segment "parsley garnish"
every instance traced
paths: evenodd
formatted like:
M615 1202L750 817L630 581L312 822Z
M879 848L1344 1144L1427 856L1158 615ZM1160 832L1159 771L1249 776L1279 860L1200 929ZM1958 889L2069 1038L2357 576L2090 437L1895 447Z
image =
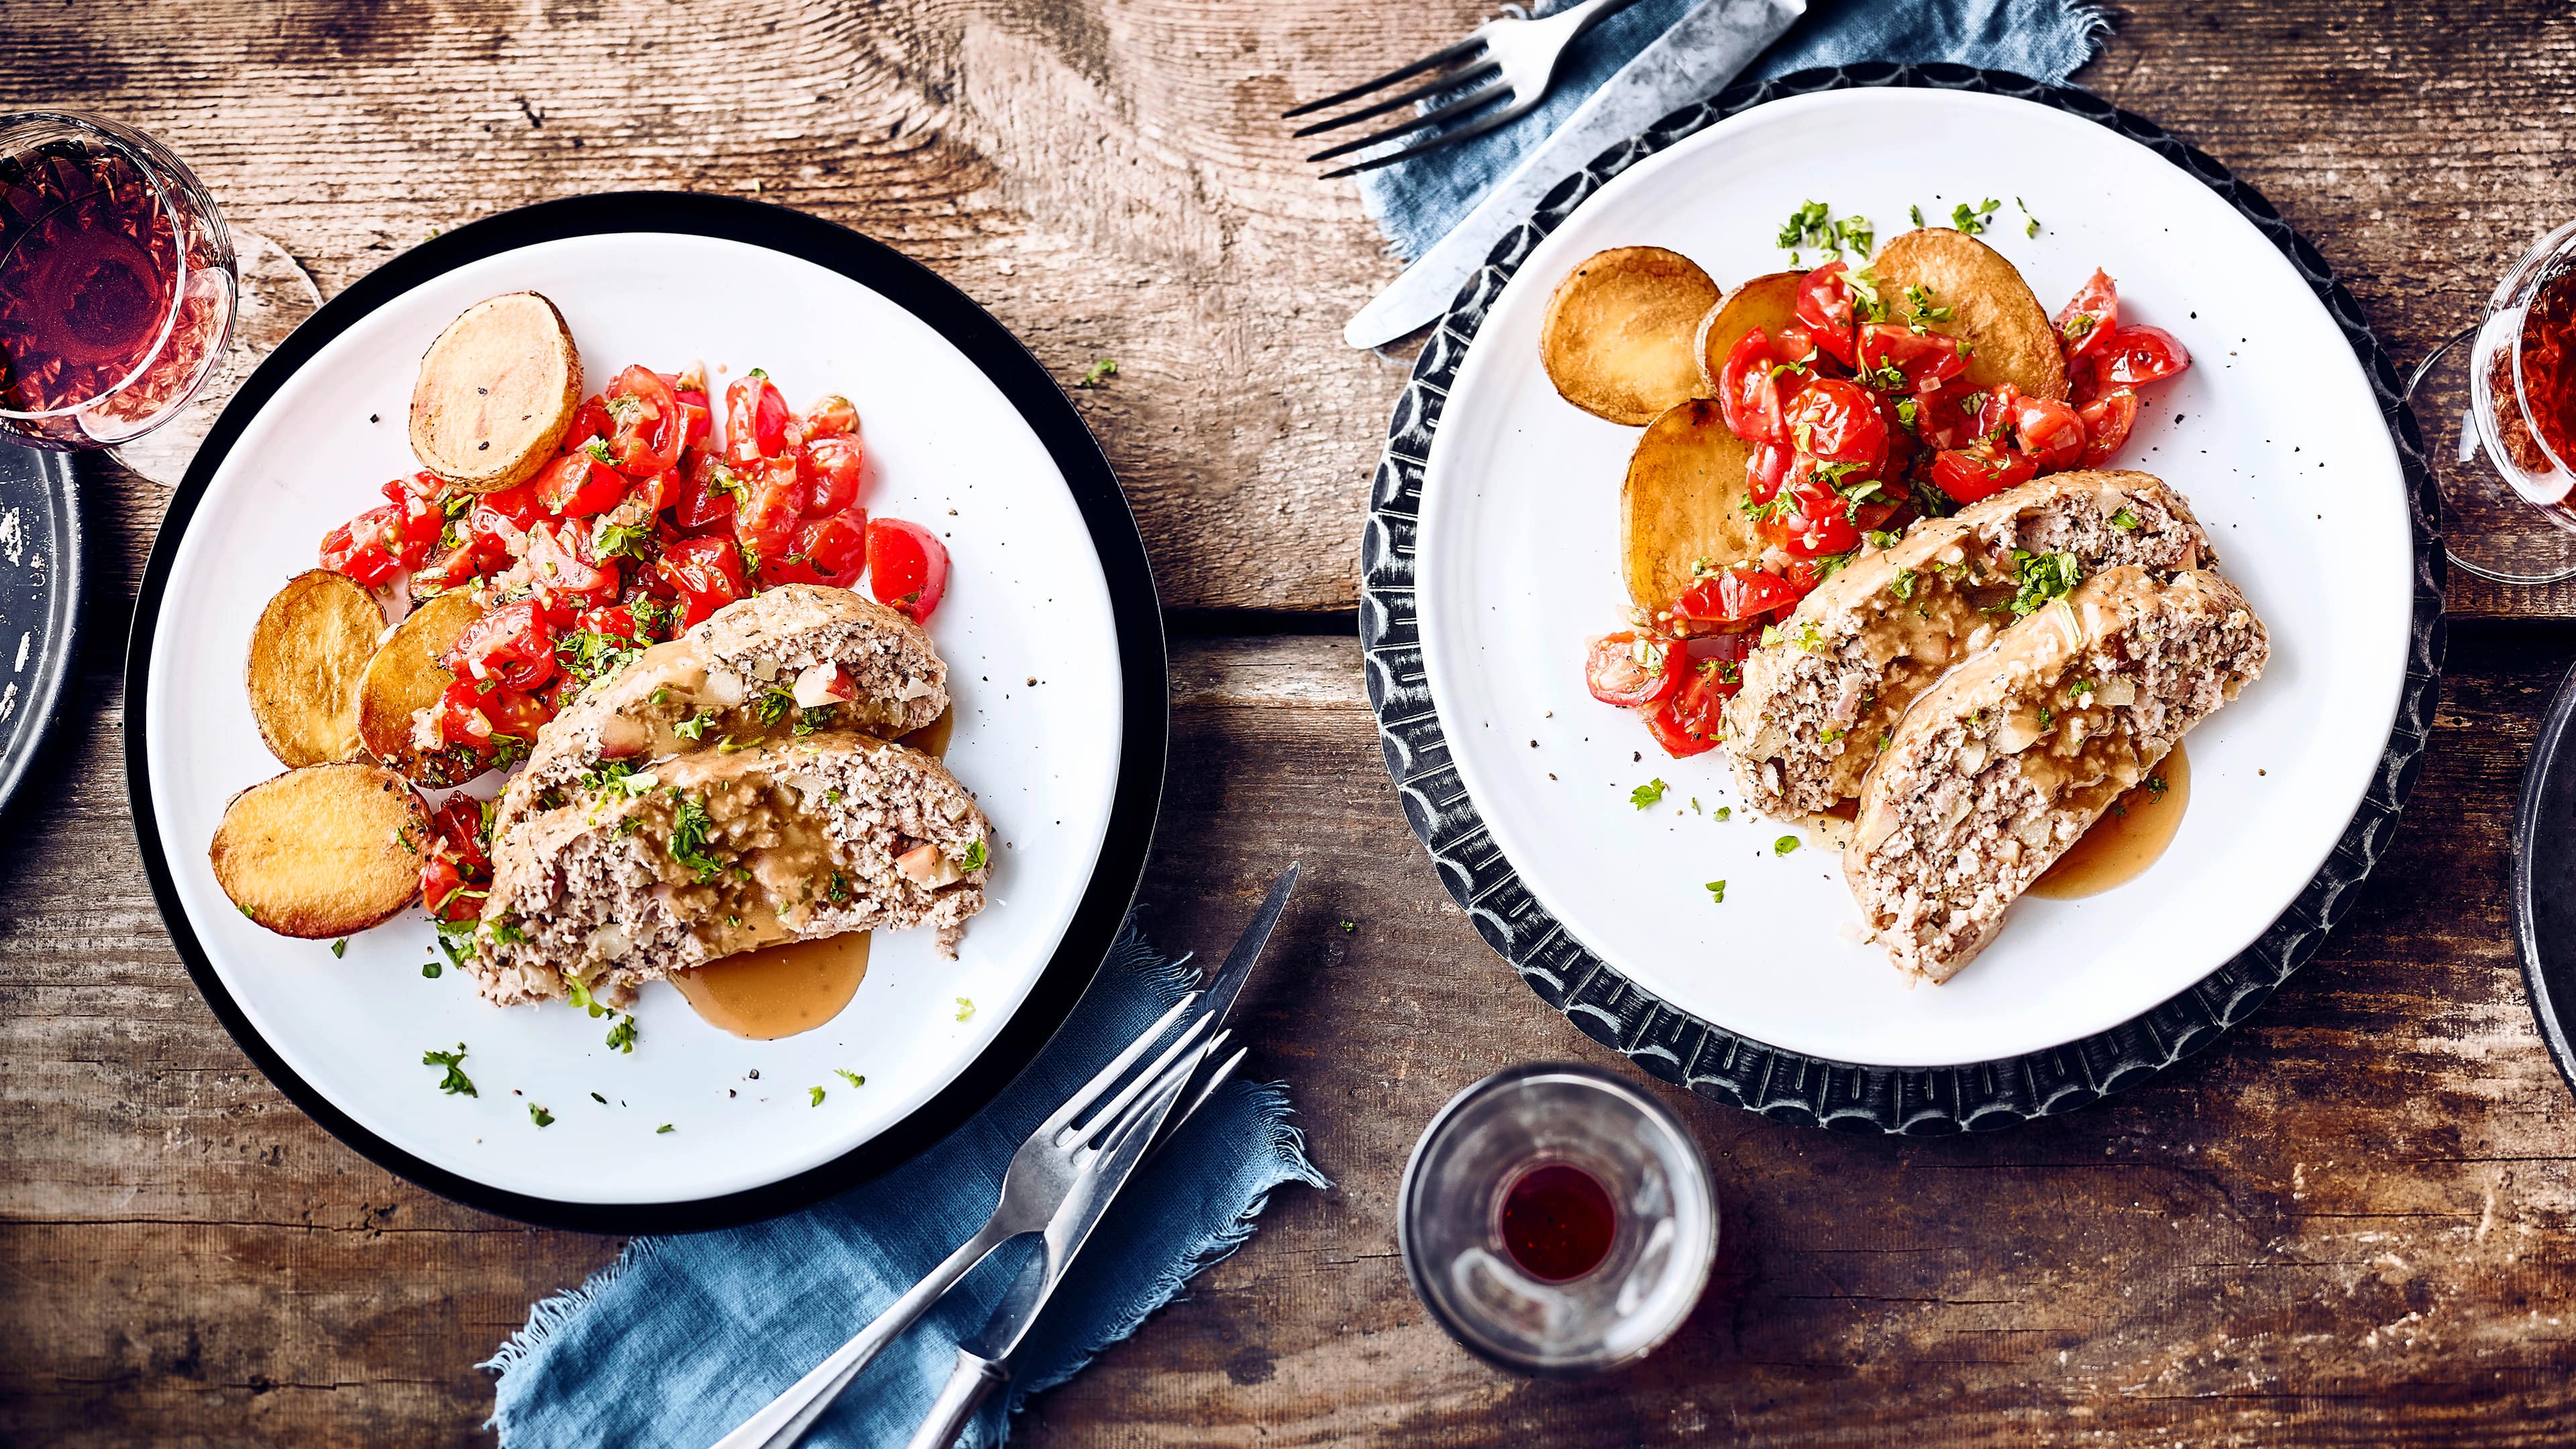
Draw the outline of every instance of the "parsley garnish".
M540 1128L550 1126L555 1119L545 1107L532 1102L528 1104L529 1114L534 1125Z
M1891 590L1900 600L1909 600L1913 598L1918 577L1916 571L1911 569L1900 569L1896 574L1891 585Z
M1791 835L1785 835L1774 841L1773 848L1775 856L1785 856L1797 850L1800 844L1798 837Z
M796 708L792 692L784 687L773 687L761 695L753 704L754 716L765 729L774 729L785 719L789 711Z
M1955 309L1948 306L1935 306L1931 290L1919 284L1907 284L1902 291L1913 313L1917 318L1933 321L1949 321L1955 317Z
M826 1091L823 1086L817 1085L809 1088L810 1097L809 1106L818 1107L822 1104L826 1096Z
M1099 387L1105 378L1116 376L1119 370L1116 360L1104 357L1091 364L1084 376L1075 386L1081 389L1093 389Z
M828 899L835 904L845 904L852 898L848 878L842 872L836 871L830 876L827 892Z
M2026 219L2025 235L2034 239L2041 231L2041 223L2029 210L2026 203L2017 195L2014 202Z
M1999 201L1989 198L1973 209L1965 202L1959 203L1954 209L1952 217L1954 227L1965 234L1974 235L1986 231L1985 218L1990 216L2001 206Z
M984 842L979 840L971 843L961 862L961 868L970 871L983 868L989 856Z
M454 1052L426 1051L422 1059L422 1064L445 1067L445 1074L438 1085L442 1092L453 1095L479 1096L475 1086L461 1070L461 1063L467 1053L466 1044L460 1042Z
M853 1087L864 1087L866 1080L865 1075L855 1074L845 1069L834 1069L836 1074L847 1082Z
M1706 883L1704 888L1710 892L1713 904L1722 904L1725 898L1726 883L1723 879Z
M1663 780L1656 778L1647 784L1633 788L1630 797L1631 803L1636 809L1643 810L1659 802L1663 796L1667 787Z
M344 958L348 939L344 937L334 941L330 948L336 960Z
M955 1019L961 1023L967 1021L975 1014L976 1008L973 1002L969 998L957 997L956 1001L958 1009Z
M1908 397L1898 402L1895 410L1899 424L1910 432L1919 432L1918 418L1919 410L1916 398Z
M1920 205L1909 205L1909 217L1913 226L1919 229L1926 225Z
M2111 525L2126 531L2135 531L2141 526L2140 521L2128 507L2122 507L2112 516Z
M694 741L702 739L706 728L717 718L712 710L700 710L673 725L674 733Z
M1713 818L1722 823L1731 819L1731 807L1720 806L1713 813Z
M2145 783L2153 795L2160 798L2169 788L2168 782L2160 774L2148 776Z
M578 784L583 790L638 799L659 782L653 773L642 770L634 760L605 760L578 778Z
M642 652L643 646L617 635L586 629L576 629L568 632L557 641L555 648L564 670L575 681L576 689L583 689L615 672Z
M626 1015L610 1028L605 1039L605 1045L624 1054L632 1054L636 1033L636 1019L631 1013Z
M723 864L706 851L713 821L701 802L674 789L669 792L674 802L671 830L667 848L671 859L694 872L700 884L713 883L723 873Z
M655 1131L657 1135L672 1133L675 1129L673 1124L669 1123L659 1124Z
M2010 608L2015 617L2025 617L2068 593L2081 579L2079 562L2072 552L2037 554L2016 548L2014 555L2018 590Z
M438 979L442 973L442 968L439 962L432 960L424 963L421 970L422 977L429 979Z
M1779 230L1775 243L1782 249L1816 248L1837 259L1847 251L1856 256L1867 257L1874 243L1874 226L1867 218L1855 216L1834 220L1828 204L1810 199L1791 214Z

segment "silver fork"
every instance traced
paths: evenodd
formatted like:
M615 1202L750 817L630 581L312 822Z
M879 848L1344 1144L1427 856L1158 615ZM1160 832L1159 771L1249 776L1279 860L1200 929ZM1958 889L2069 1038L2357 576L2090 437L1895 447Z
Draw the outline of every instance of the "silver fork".
M1078 1127L1074 1121L1121 1082L1138 1059L1200 1001L1200 992L1186 995L1033 1132L1016 1151L1006 1171L997 1207L982 1228L928 1275L822 1363L718 1443L714 1449L786 1449L795 1444L859 1373L964 1275L1009 1238L1044 1230L1091 1165L1115 1144L1139 1109L1159 1104L1174 1087L1174 1077L1193 1073L1231 1034L1221 1031L1201 1042L1216 1018L1203 1012L1149 1066ZM1187 1105L1192 1112L1241 1059L1240 1052Z
M1476 87L1436 108L1362 138L1335 145L1306 158L1310 161L1328 161L1452 120L1500 101L1505 104L1474 121L1384 155L1374 156L1324 173L1323 180L1377 168L1490 132L1527 112L1546 95L1567 49L1580 36L1634 0L1585 0L1537 20L1510 15L1487 22L1457 43L1379 77L1282 113L1286 120L1339 106L1426 72L1437 72L1426 83L1406 92L1292 133L1298 137L1316 135L1391 112L1466 86Z

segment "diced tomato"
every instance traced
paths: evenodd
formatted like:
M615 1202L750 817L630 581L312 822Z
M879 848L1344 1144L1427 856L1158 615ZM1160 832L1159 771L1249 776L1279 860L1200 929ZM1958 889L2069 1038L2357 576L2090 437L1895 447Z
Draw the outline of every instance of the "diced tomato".
M614 601L621 584L615 564L601 565L591 554L588 529L578 522L550 525L541 524L528 532L528 558L535 587L535 600L544 619L555 628L567 626L581 611Z
M864 449L857 437L842 433L819 436L806 442L801 451L800 475L805 479L806 489L803 511L813 517L839 513L858 500L864 475Z
M530 743L553 711L531 693L504 686L487 686L468 679L459 679L449 684L435 707L435 727L441 746L461 745L488 759L507 742Z
M463 681L490 682L516 690L530 690L544 683L556 670L552 631L548 629L533 600L520 600L489 611L466 626L442 662Z
M1977 438L2002 443L2008 439L2017 418L2022 397L2016 386L2002 382L1985 393L1975 421Z
M780 456L787 448L785 436L791 419L782 397L763 372L756 369L727 388L726 458L740 465Z
M2140 325L2119 327L2106 344L2101 360L2101 375L2107 383L2136 385L2157 381L2177 374L2189 367L2189 353L2177 339L2158 327Z
M859 422L854 406L847 398L836 394L826 394L811 403L798 422L803 438L809 442L826 437L856 436Z
M2116 283L2098 268L2079 291L2053 319L2063 353L2069 362L2096 354L2111 337L2117 322Z
M1789 370L1785 388L1782 369L1788 365L1765 331L1758 327L1750 330L1733 345L1721 367L1718 399L1727 426L1746 442L1786 444L1788 439L1783 419L1785 399L1804 378L1803 372Z
M562 454L538 476L538 497L548 513L571 517L589 517L608 510L623 499L630 483L626 476L584 448Z
M1685 654L1678 641L1627 630L1601 636L1590 643L1586 664L1586 683L1595 700L1625 708L1649 705L1666 698L1679 685Z
M1966 446L1976 435L1977 415L1970 407L1982 408L1984 395L1968 391L1963 383L1954 379L1918 390L1914 398L1914 433L1924 447L1935 451Z
M679 492L673 518L681 529L693 533L731 529L735 517L739 494L745 484L742 476L712 454L695 455L688 469L686 486Z
M943 543L929 528L904 520L880 517L867 522L865 553L871 590L878 601L908 613L916 621L925 621L942 600L949 571L949 557Z
M614 423L600 397L594 396L583 402L577 410L563 437L562 448L567 452L576 451L593 439L605 441L614 430Z
M1747 484L1750 501L1757 505L1768 503L1776 496L1796 457L1794 450L1782 444L1762 443L1755 446L1747 464Z
M474 506L479 509L487 509L510 520L515 526L523 529L531 525L546 509L540 497L540 484L538 478L532 478L514 487L496 492L477 495Z
M322 568L342 573L370 588L388 579L403 565L397 551L403 546L404 508L390 503L363 512L354 519L325 533L318 554Z
M677 465L684 443L687 421L670 385L658 374L640 366L629 366L613 380L605 396L604 407L613 424L606 444L615 469L631 477L650 477Z
M1674 758L1687 758L1715 748L1720 741L1714 728L1695 735L1681 716L1678 696L1641 712L1649 734L1668 755Z
M2057 472L2071 466L2082 456L2086 443L2086 429L2072 406L2052 399L2021 397L2015 403L2013 425L2020 450L2030 455L2038 473Z
M1787 408L1783 419L1790 438L1801 451L1826 461L1858 463L1873 468L1884 461L1887 442L1886 425L1871 393L1857 384L1842 380L1820 378L1810 383Z
M663 382L671 388L683 421L681 444L684 451L697 446L708 437L712 429L712 404L701 379L695 376L694 371L688 380L691 385L683 386L683 375L667 373L659 374Z
M817 572L821 581L842 588L854 587L865 567L868 518L865 508L852 508L836 514L806 522L799 528L796 550Z
M748 594L740 552L731 539L709 536L680 540L667 547L655 569L675 589L683 603L679 626L686 628L700 622L720 608Z
M1686 664L1683 681L1666 707L1678 732L1694 741L1712 739L1720 735L1724 702L1742 690L1741 650L1715 655L1694 654ZM1733 636L1738 641L1751 638L1750 634Z
M2128 439L2138 415L2140 404L2136 393L2125 386L2108 390L2076 410L2087 435L2080 461L2085 468L2100 467L2115 456Z
M1814 458L1801 454L1792 465L1779 495L1787 504L1774 508L1756 530L1794 558L1809 559L1847 552L1860 544L1859 530L1850 517L1852 500L1838 488L1836 480L1827 476ZM1857 489L1868 479L1854 473L1840 487Z
M1944 450L1935 457L1932 479L1940 489L1961 504L1975 502L2035 477L2037 467L2029 456L1982 440L1965 449Z
M432 813L431 821L439 839L469 874L490 872L491 866L485 834L486 822L483 801L458 793Z
M1682 617L1705 622L1744 622L1797 601L1798 592L1779 576L1750 566L1738 565L1697 581L1676 603L1675 612Z
M638 641L638 626L629 605L613 605L585 609L574 619L572 627L575 631L599 634L631 643Z
M479 573L474 543L468 541L429 561L412 573L411 593L416 602L468 585Z
M1925 384L1954 377L1966 371L1967 358L1954 339L1935 333L1916 333L1906 326L1873 322L1860 328L1858 344L1859 369L1871 387L1890 392L1919 391ZM1902 381L1884 386L1886 371L1892 368Z
M424 907L435 918L454 921L469 920L479 916L484 897L475 883L468 880L456 859L444 849L433 849L421 866L419 888Z
M806 495L796 458L785 457L762 460L744 472L749 487L735 508L734 535L748 553L763 561L793 551L795 530Z
M1848 367L1856 365L1856 322L1852 294L1844 262L1834 261L1807 273L1798 290L1795 303L1796 319L1809 331L1816 346Z

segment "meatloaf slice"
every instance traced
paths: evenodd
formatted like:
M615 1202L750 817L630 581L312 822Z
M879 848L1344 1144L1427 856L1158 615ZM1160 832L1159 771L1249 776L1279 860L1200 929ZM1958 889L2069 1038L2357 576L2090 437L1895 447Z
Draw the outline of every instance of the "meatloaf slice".
M2035 596L2023 583L2135 565L2163 575L2209 562L2209 542L2182 497L2153 476L2139 472L2089 471L2054 475L1986 499L1949 518L1919 521L1891 548L1866 552L1807 596L1743 663L1743 687L1725 708L1724 731L1744 800L1764 815L1810 820L1857 796L1881 745L1913 699L1956 663L1986 647Z
M485 996L502 1005L566 995L575 981L603 1000L626 1001L636 984L773 942L930 924L949 956L967 918L983 908L991 848L989 824L966 790L932 756L851 731L767 740L733 752L703 751L639 767L614 763L584 800L534 815L497 841L495 871L469 966Z
M1867 782L1843 870L1868 926L1901 971L1939 983L1957 973L1993 938L2013 902L2127 790L2149 776L2183 734L2260 676L2268 656L2267 632L2237 588L2213 572L2188 569L2161 583L2147 570L2129 567L2098 574L2005 632L1995 645L1918 699Z
M494 830L504 834L535 813L576 799L585 776L603 760L657 758L829 726L891 737L924 727L948 707L946 669L926 633L910 618L844 589L792 583L728 605L672 641L651 647L597 683L541 730L528 762L504 793Z

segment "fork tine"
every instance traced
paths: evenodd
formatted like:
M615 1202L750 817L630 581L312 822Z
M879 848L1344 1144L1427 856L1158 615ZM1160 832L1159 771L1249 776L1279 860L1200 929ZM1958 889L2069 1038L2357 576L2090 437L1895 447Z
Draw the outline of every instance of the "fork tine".
M1519 118L1528 107L1515 105L1469 124L1427 139L1388 155L1371 158L1323 173L1318 179L1331 179L1375 169L1481 135Z
M1200 1064L1201 1055L1194 1055L1151 1083L1151 1091L1119 1120L1097 1146L1077 1149L1075 1159L1077 1172L1086 1174L1124 1148L1136 1132L1156 1130L1170 1118L1168 1108L1186 1090L1191 1076Z
M1196 1017L1176 1040L1144 1071L1140 1073L1078 1130L1078 1137L1085 1139L1097 1137L1106 1124L1114 1123L1138 1097L1152 1088L1167 1074L1175 1060L1198 1045L1201 1037L1212 1024L1212 1017L1203 1013Z
M1352 153L1437 124L1512 95L1514 89L1508 81L1501 81L1480 88L1446 105L1408 121L1385 129L1369 136L1342 143L1309 156L1308 161L1321 161Z
M1121 1081L1137 1059L1198 1001L1200 994L1194 991L1187 994L1052 1114L1042 1123L1040 1131L1059 1132L1111 1087Z
M1213 1070L1195 1098L1186 1107L1175 1114L1178 1120L1185 1120L1196 1112L1234 1073L1248 1056L1249 1047L1240 1047L1225 1061ZM1211 1055L1219 1048L1222 1038L1211 1042L1209 1048Z
M1464 58L1484 44L1480 34L1472 33L1462 40L1407 65L1329 96L1299 105L1283 113L1282 119L1292 118L1340 105L1427 70Z
M1302 128L1292 133L1292 138L1311 136L1375 117L1453 89L1486 79L1500 71L1499 63L1490 62L1461 71L1446 72L1421 86L1365 108Z

